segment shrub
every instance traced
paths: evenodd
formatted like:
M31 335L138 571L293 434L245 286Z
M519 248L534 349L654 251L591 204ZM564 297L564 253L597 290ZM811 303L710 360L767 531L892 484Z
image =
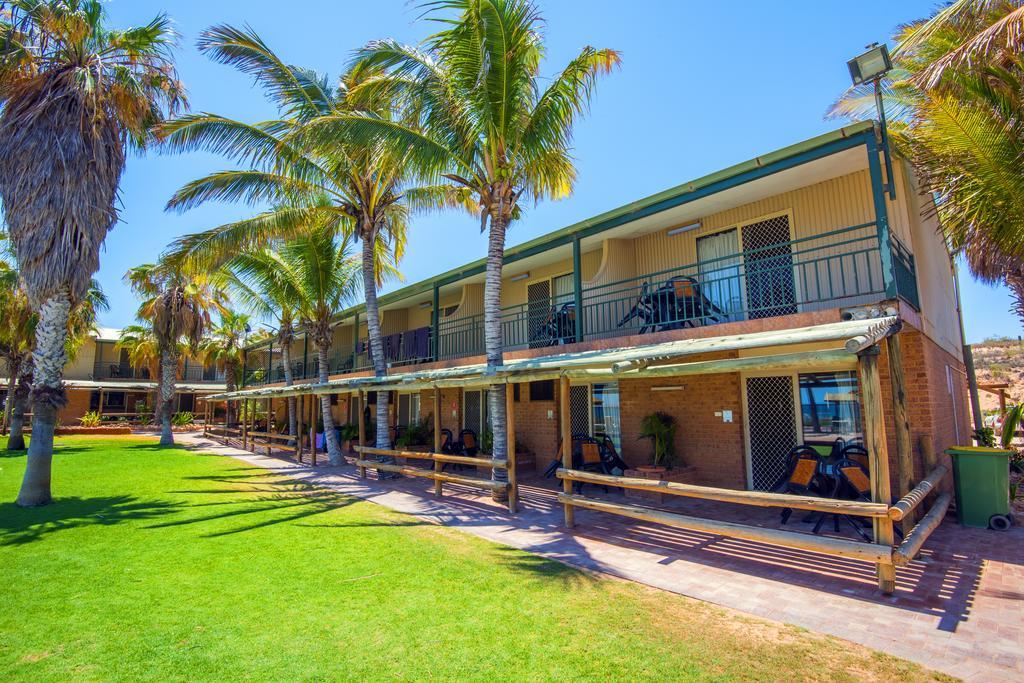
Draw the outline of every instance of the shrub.
M183 411L174 414L171 419L172 426L184 426L192 424L194 421L195 417L193 413L188 411Z
M667 413L656 412L646 416L641 422L640 439L650 439L653 447L652 464L656 467L671 467L675 459L674 441L677 425L675 418Z
M432 429L426 418L417 423L411 424L404 428L400 437L396 441L396 447L403 447L425 445L430 443L432 435Z
M102 419L100 415L97 411L89 411L82 416L79 420L82 427L92 428L100 426Z
M342 442L358 439L358 426L353 424L348 423L343 425L339 428L339 436Z

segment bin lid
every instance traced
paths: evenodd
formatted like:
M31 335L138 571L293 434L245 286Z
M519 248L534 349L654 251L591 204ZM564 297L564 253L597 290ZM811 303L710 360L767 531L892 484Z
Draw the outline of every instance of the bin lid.
M994 448L979 446L955 446L945 450L945 453L951 456L962 455L995 455L1000 456L1013 454L1013 451L1006 449Z

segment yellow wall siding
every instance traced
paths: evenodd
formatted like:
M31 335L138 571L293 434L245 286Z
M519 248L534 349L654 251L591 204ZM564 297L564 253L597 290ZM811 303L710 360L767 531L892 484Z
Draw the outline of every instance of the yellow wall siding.
M97 341L93 337L88 337L78 352L73 362L68 365L65 369L64 375L65 379L73 380L88 380L92 378L96 356ZM116 362L115 359L110 362Z

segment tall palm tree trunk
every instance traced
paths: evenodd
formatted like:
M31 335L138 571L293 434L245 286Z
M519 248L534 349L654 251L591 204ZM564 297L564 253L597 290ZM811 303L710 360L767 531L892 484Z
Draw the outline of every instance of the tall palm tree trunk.
M159 443L162 447L174 445L174 439L171 421L171 412L175 389L178 360L173 352L168 349L161 352L161 370L159 415L161 423L161 435Z
M500 209L492 216L489 234L484 297L484 325L487 372L493 372L503 364L503 339L501 321L501 297L503 254L508 221ZM491 458L503 461L507 456L506 411L505 384L490 385L488 394L489 412L492 425L493 444ZM507 470L494 468L491 474L492 481L508 482ZM496 491L493 495L494 500L503 500L508 493Z
M331 411L330 394L322 394L320 398L321 412L329 463L333 466L338 466L344 463L341 447ZM318 363L318 382L323 384L329 381L329 359L330 343L321 342L317 343Z
M13 409L14 393L17 383L22 363L22 359L20 354L10 354L7 359L8 383L3 421L3 433L6 434L9 432Z
M233 394L237 389L237 361L229 360L225 362L225 379L226 391ZM229 401L226 408L226 420L227 424L231 424L231 419L236 410L234 402ZM241 419L248 419L248 416L243 415Z
M33 375L33 364L31 358L27 358L21 364L17 385L14 391L12 402L13 406L12 410L7 450L25 450L25 443L23 430L26 410L29 404L29 398L31 390Z
M33 354L35 383L32 393L33 408L32 435L28 451L26 468L21 488L16 503L22 507L47 505L51 500L51 470L54 433L58 416L58 409L66 403L66 397L63 387L63 370L66 362L65 343L68 321L72 305L68 291L59 291L44 301L39 309L36 331L36 347Z
M293 386L294 382L294 377L291 365L291 359L290 342L282 343L282 360L284 367L285 387ZM287 399L288 423L289 435L296 436L298 431L297 420L297 400L295 396L289 396Z
M376 287L375 261L374 256L375 231L363 232L361 266L365 297L367 326L374 373L377 378L387 376L387 366L384 354ZM376 394L376 425L375 448L390 449L390 436L388 426L388 392L379 390ZM384 456L377 459L382 462L391 463L395 462L391 456Z

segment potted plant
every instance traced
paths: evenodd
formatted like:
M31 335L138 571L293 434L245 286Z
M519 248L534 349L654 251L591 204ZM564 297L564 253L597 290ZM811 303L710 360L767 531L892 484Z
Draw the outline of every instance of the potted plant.
M667 413L655 412L644 417L640 426L640 439L649 439L652 445L651 464L625 471L626 476L683 483L694 483L696 469L679 462L675 450L675 440L678 424L675 418ZM626 497L631 497L663 502L665 497L662 493L625 489Z
M667 472L674 462L676 457L674 443L677 426L675 418L667 413L655 412L644 417L640 426L640 439L647 439L651 441L652 447L651 466L641 466L637 469L654 474Z
M346 423L339 428L339 436L341 441L345 446L345 448L349 454L355 454L354 446L358 443L358 426L350 423Z

